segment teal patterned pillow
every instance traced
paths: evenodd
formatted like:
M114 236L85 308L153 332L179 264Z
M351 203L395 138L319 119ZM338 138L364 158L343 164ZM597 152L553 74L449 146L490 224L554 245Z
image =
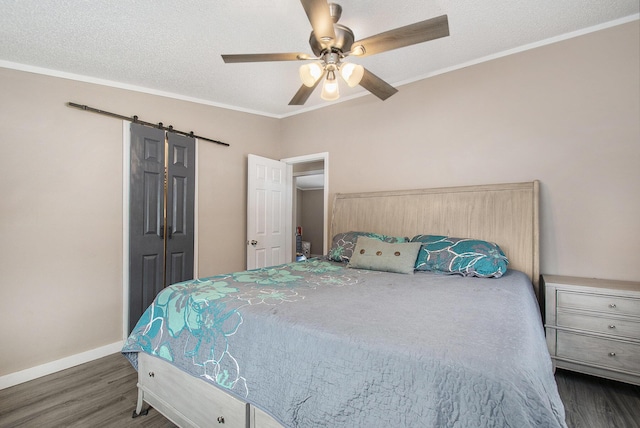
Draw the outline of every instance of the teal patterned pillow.
M489 277L501 277L507 270L508 259L498 245L494 243L474 239L454 238L445 236L425 235L417 235L411 239L411 242L419 242L423 244L416 261L416 270L460 274L464 276Z
M408 237L395 237L372 233L370 232L360 232L353 231L349 232L336 234L333 238L331 247L328 256L329 260L340 262L348 262L352 255L356 245L357 240L359 236L364 236L386 242L391 243L396 243L409 242Z

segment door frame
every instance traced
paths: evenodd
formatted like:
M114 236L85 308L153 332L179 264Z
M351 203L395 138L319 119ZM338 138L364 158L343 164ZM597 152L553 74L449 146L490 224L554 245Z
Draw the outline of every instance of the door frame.
M289 177L291 182L287 192L287 213L285 229L291 238L287 242L287 254L295 255L294 249L293 200L294 185L292 172L294 164L306 163L310 163L319 161L323 161L324 177L323 202L324 207L323 218L323 254L327 254L328 250L328 244L331 238L327 236L329 232L329 217L328 213L329 205L329 152L323 152L319 153L281 159L280 161L284 162L290 166L291 176Z
M130 194L131 138L130 121L123 120L122 124L123 128L122 140L123 142L123 181L122 196L122 240L123 244L122 251L122 284L123 302L122 311L123 315L122 324L122 340L126 340L129 335L129 271L128 267L129 263L129 222ZM196 137L195 142L195 167L194 198L194 278L198 278L198 187L198 140Z

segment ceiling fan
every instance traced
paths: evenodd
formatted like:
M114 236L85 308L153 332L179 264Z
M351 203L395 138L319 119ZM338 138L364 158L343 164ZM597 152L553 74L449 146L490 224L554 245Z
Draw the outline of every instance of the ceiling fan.
M352 29L337 23L341 16L342 10L340 5L322 0L300 0L312 27L309 43L314 56L303 53L279 53L222 55L224 62L231 63L281 61L315 61L300 66L300 76L303 84L291 100L288 105L303 105L324 77L324 82L321 97L326 100L335 100L340 96L336 74L340 74L351 88L359 84L383 101L398 91L398 90L360 65L343 61L349 56L363 57L448 36L449 32L447 14L391 30L356 41Z

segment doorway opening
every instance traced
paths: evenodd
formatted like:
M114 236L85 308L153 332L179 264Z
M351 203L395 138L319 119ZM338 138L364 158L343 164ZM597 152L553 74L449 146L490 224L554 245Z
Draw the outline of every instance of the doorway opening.
M329 156L327 152L320 153L284 159L280 160L291 166L293 178L291 188L291 223L292 227L288 229L293 231L291 242L291 253L294 261L298 253L304 254L307 249L309 257L325 255L328 250L329 217L328 210Z
M301 260L323 255L324 238L323 234L324 210L324 174L322 162L318 162L321 169L315 169L315 164L298 164L293 166L293 181L294 185L293 204L294 225L296 226L296 260ZM304 167L306 171L299 171L300 167ZM306 167L314 168L307 171Z

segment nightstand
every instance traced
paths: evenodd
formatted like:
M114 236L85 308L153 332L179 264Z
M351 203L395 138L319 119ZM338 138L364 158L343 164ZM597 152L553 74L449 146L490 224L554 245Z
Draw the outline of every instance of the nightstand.
M638 385L640 385L640 282L606 280L550 275L543 275L545 311L545 326L547 345L555 368L557 367Z

